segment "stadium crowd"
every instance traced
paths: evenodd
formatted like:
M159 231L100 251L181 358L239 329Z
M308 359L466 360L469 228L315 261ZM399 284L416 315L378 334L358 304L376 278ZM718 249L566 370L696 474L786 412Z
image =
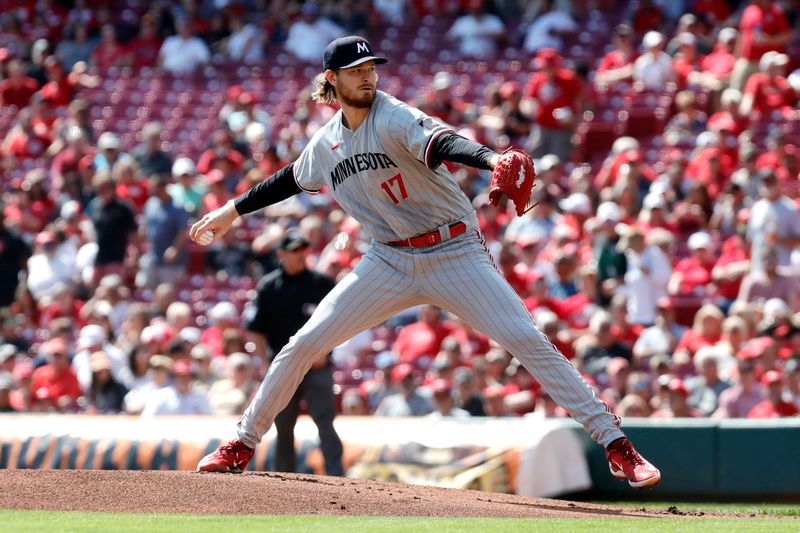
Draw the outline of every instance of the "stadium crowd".
M0 145L2 220L0 233L0 412L45 411L142 414L240 414L268 366L270 353L258 353L242 319L259 277L277 267L276 247L288 227L298 227L308 244L300 249L310 266L338 279L350 272L368 245L357 224L324 194L293 198L246 219L207 250L187 241L188 224L288 163L335 110L312 102L309 88L301 88L288 121L278 120L263 96L234 83L216 86L223 100L210 133L189 153L170 141L172 120L130 120L130 132L111 128L94 102L106 82L121 76L206 82L201 73L209 65L256 68L288 53L293 64L316 67L326 43L344 33L379 34L447 21L442 37L456 61L491 69L494 59L515 60L522 67L487 85L481 99L465 99L464 78L447 69L430 73L413 103L463 134L499 150L523 145L537 157L536 208L522 217L488 204L487 173L454 165L451 169L476 209L493 257L544 333L574 363L616 414L631 417L772 417L797 415L800 407L800 208L798 164L800 71L793 71L800 12L795 1L653 0L540 1L406 0L164 2L0 0L0 118L7 118ZM332 356L341 413L363 415L514 416L534 411L550 417L566 416L513 357L463 321L433 306L405 312L337 347ZM588 25L613 23L593 63L572 56ZM635 127L591 137L608 108L635 116L639 104L646 118ZM389 60L401 64L406 51L398 44ZM136 104L148 103L140 94L121 95ZM179 96L166 107L181 107Z

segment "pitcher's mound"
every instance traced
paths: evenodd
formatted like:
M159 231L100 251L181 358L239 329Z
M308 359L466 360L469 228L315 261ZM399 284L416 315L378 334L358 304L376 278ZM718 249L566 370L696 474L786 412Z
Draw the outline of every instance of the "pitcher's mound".
M0 508L69 511L152 513L188 513L247 514L425 516L452 517L476 516L491 517L585 517L608 516L663 516L662 513L556 500L531 498L510 495L340 478L276 473L208 474L171 471L22 470L0 471Z

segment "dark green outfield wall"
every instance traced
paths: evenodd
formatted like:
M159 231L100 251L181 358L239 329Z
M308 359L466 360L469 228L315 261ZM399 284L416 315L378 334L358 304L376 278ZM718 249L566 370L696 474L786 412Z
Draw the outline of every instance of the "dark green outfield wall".
M663 496L695 498L711 497L759 499L800 498L800 419L787 419L772 421L727 420L723 421L689 419L652 422L646 420L636 421L629 419L622 428L642 454L659 467L662 473L662 483L651 491L645 491L649 500ZM593 495L615 497L629 497L633 494L627 485L610 475L604 453L581 429L577 429L584 441L594 486Z

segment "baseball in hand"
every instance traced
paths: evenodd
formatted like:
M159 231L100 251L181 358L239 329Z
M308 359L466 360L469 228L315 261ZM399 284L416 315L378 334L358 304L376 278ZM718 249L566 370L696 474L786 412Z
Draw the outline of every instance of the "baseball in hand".
M199 237L198 242L201 245L206 246L210 244L214 239L215 231L208 229Z

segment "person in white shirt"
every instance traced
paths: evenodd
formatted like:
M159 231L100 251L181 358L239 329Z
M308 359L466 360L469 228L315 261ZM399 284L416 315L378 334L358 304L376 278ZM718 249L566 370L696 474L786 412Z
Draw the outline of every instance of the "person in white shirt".
M754 203L751 209L747 230L747 239L751 244L751 272L762 272L764 268L764 251L769 246L774 246L777 252L778 267L789 266L792 250L800 246L800 213L792 199L782 193L781 188L774 173L767 170L762 175L759 190L761 198Z
M112 377L127 388L131 388L134 380L128 358L124 352L108 342L108 336L105 329L101 326L96 324L90 324L83 327L80 331L77 342L77 352L73 358L71 363L82 389L87 390L92 380L91 355L96 352L103 352L110 363Z
M142 412L142 417L170 415L209 415L213 413L206 396L192 390L192 370L188 360L182 359L174 362L172 366L173 385L152 392L147 401Z
M467 418L471 416L470 413L465 410L455 406L455 402L451 385L446 379L435 379L431 385L432 395L434 407L434 411L425 416L429 418L441 418L445 417L462 418Z
M200 38L193 36L190 19L184 18L178 18L175 23L178 34L165 39L159 52L159 64L164 70L177 75L191 74L199 67L209 62L210 58L210 52L207 46Z
M317 62L323 54L328 43L345 34L345 30L327 18L319 17L319 9L314 3L306 3L302 8L303 18L292 24L289 30L287 39L283 48L298 59L309 62Z
M526 31L523 47L526 52L534 53L541 49L552 48L561 53L563 47L563 40L561 35L579 32L579 26L568 12L553 9L551 0L542 0L540 4L538 14L528 27Z
M74 257L64 251L57 241L56 235L50 231L43 231L36 236L35 243L37 250L27 261L27 287L37 302L44 298L53 296L56 290L60 285L71 284L74 270Z
M468 14L462 16L457 19L445 36L450 40L459 41L459 50L461 54L468 57L481 58L491 57L496 52L497 42L504 34L505 26L500 18L495 15L486 13L483 0L471 0Z
M650 31L645 34L642 43L646 52L635 61L633 74L634 82L634 88L640 91L645 90L662 91L667 83L675 80L676 76L672 63L672 58L663 51L665 40L663 35L656 31Z
M263 47L263 35L253 23L247 23L239 17L232 17L230 21L231 34L226 43L226 49L227 57L234 61L240 61L250 64L256 64L264 60Z
M667 285L672 272L670 259L664 251L657 245L646 241L644 234L638 229L631 227L626 235L620 240L619 247L624 251L627 261L627 269L624 278L623 292L628 296L628 320L633 323L648 326L654 323L656 316L656 306L658 299L667 296Z

